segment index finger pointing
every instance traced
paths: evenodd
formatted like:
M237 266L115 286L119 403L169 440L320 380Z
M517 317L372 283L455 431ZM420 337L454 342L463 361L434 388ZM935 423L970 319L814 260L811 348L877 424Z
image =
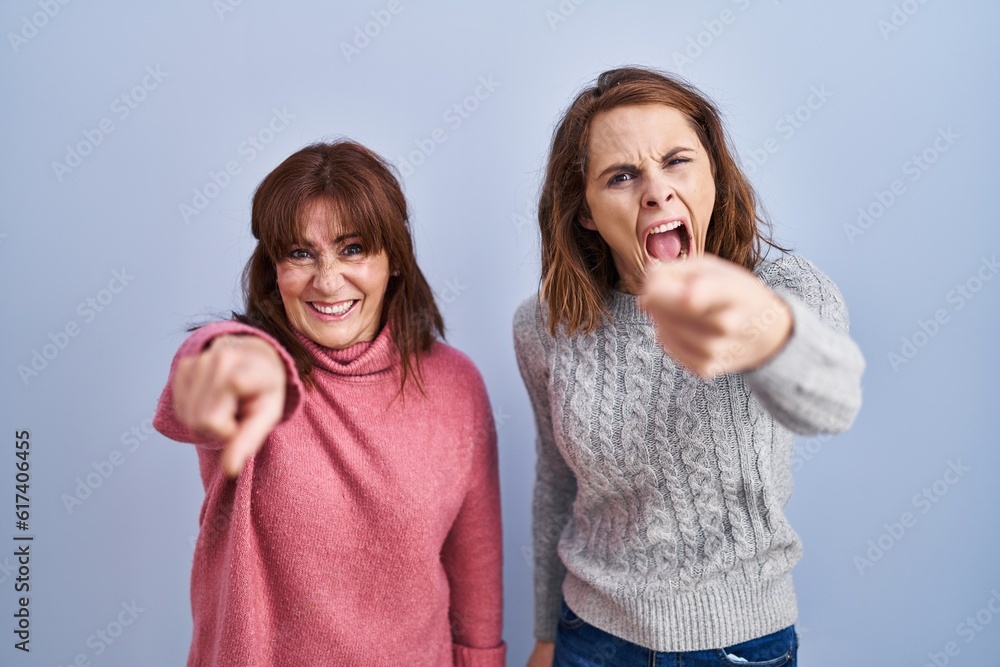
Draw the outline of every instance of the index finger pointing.
M267 409L255 409L239 422L237 433L227 444L224 450L222 458L222 466L228 476L235 477L239 475L246 461L259 450L274 427L280 419L280 410L276 415Z

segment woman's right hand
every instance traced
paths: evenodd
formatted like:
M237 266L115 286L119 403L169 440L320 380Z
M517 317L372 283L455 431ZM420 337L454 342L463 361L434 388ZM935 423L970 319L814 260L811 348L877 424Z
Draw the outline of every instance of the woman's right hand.
M537 641L532 653L528 660L526 667L551 667L553 661L554 651L554 642L544 641Z
M254 455L280 420L284 411L287 376L282 360L270 343L254 335L225 335L215 338L201 354L184 358L178 362L173 383L174 412L182 423L193 430L225 442L221 465L230 477L237 476L248 458Z

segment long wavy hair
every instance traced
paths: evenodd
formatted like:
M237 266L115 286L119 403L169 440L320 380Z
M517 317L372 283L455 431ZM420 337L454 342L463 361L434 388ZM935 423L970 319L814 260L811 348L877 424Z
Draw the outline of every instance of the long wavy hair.
M291 355L304 382L312 384L313 358L290 326L278 287L276 267L302 239L302 216L307 204L320 199L330 205L337 223L359 236L364 247L374 253L385 251L392 271L383 301L380 328L388 325L401 359L402 372L401 390L411 374L420 387L419 357L430 349L436 338L444 336L444 325L432 292L416 261L410 232L406 199L389 163L368 148L347 139L330 143L312 144L291 155L263 179L254 193L251 216L251 232L258 242L243 272L242 279L245 313L233 313L235 319L261 329L275 337Z
M550 331L554 336L558 325L564 325L568 334L592 331L607 314L606 295L619 279L609 247L598 232L584 228L579 220L590 215L586 200L587 153L593 121L598 114L619 107L633 105L667 105L685 114L709 156L717 193L707 233L706 251L753 270L769 247L786 250L772 241L770 221L759 207L755 191L731 151L719 111L711 101L691 85L672 75L649 68L631 66L608 70L599 75L596 82L578 94L560 120L554 133L538 210L542 247L541 296L548 306Z

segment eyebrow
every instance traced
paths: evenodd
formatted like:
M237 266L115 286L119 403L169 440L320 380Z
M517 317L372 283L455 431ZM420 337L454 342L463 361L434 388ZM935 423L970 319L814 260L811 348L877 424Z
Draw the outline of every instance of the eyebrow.
M361 238L361 235L355 232L349 232L338 236L332 241L334 246L352 238ZM316 245L311 241L304 239L299 244L310 249L315 249Z
M638 171L637 165L624 163L618 163L609 166L595 177L600 178L614 171ZM667 162L678 154L684 152L695 152L695 149L684 147L675 147L669 151L661 158L660 162Z

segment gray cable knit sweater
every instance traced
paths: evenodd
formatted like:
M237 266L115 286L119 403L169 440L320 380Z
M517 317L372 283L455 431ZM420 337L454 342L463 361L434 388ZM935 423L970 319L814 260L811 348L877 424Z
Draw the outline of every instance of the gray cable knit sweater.
M795 433L838 432L850 427L860 406L863 357L848 335L848 314L835 284L804 258L788 254L759 266L758 276L789 303L794 317L793 333L783 349L762 368L703 381L680 367L658 345L650 319L637 306L637 297L612 290L607 301L611 317L589 335L548 335L547 310L533 297L519 306L514 319L515 346L520 370L533 405L538 433L533 515L536 638L551 641L555 636L561 593L578 616L609 633L657 651L686 651L719 648L765 635L794 623L798 614L790 571L801 555L801 542L783 514L792 488L790 465Z

